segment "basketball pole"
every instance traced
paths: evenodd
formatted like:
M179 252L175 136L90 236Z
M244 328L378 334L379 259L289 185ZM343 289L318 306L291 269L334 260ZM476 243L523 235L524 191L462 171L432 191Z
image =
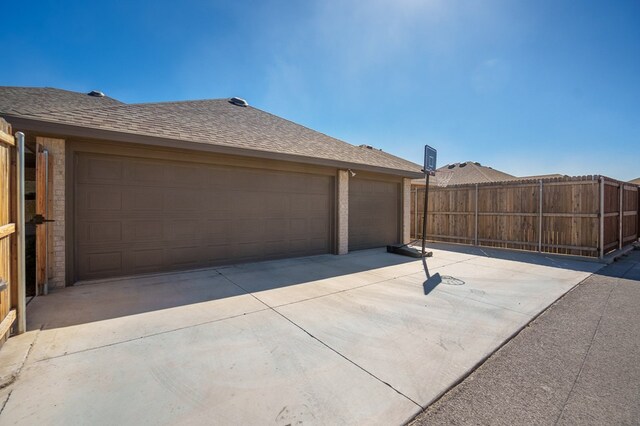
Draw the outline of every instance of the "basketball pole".
M426 250L426 239L427 217L427 208L429 188L429 184L430 172L425 169L425 191L423 215L422 232L422 256L424 257Z

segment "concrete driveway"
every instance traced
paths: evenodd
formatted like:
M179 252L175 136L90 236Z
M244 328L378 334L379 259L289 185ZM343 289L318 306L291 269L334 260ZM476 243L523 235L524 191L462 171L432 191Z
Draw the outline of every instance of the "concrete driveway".
M422 261L390 254L381 249L356 252L343 256L329 255L109 281L71 287L34 300L28 307L29 333L9 340L2 352L11 353L11 346L32 345L17 379L2 392L0 424L171 424L196 423L219 424L403 424L450 387L545 308L601 266L595 263L546 257L540 255L439 245L427 262L429 280Z

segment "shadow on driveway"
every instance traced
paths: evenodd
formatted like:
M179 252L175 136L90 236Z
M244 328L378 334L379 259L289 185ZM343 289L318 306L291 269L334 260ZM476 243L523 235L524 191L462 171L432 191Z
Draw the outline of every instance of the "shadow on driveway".
M325 255L251 263L194 270L89 282L62 289L53 289L49 295L34 298L27 308L28 329L51 329L76 325L230 298L302 284L345 277L356 280L359 274L369 272L374 274L378 269L406 264L417 260L385 253L382 248L354 252L343 256Z

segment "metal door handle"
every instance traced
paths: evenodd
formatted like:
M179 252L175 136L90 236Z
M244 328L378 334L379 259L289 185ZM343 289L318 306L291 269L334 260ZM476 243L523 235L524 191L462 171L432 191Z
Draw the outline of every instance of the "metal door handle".
M33 218L33 223L36 225L40 225L46 222L55 222L55 220L52 220L44 218L44 216L40 214L36 214Z

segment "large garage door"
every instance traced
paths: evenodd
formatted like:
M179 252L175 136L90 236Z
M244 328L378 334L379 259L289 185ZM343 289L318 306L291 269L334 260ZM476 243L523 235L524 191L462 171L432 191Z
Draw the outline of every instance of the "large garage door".
M333 177L308 174L114 156L77 153L75 165L74 259L75 279L80 280L200 267L229 263L327 253L331 250L331 222Z
M356 177L350 179L349 188L349 250L354 250L384 246L388 244L396 244L399 240L400 185L398 183L365 179Z

